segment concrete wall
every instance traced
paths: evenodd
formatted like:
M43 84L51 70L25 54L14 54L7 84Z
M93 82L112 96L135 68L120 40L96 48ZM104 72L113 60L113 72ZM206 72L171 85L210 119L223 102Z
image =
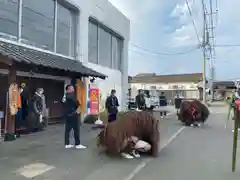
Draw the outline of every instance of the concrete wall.
M116 89L118 98L119 98L121 109L124 109L126 103L126 99L127 99L126 95L128 88L128 45L130 33L130 21L110 3L106 0L66 0L70 3L75 6L80 10L80 14L78 22L78 39L77 44L78 48L77 55L77 59L79 59L87 66L108 76L107 80L96 80L96 82L101 91L103 98L105 98L108 94L111 89L114 88ZM89 17L93 17L101 23L105 25L111 29L124 38L122 66L122 72L88 62L88 25Z

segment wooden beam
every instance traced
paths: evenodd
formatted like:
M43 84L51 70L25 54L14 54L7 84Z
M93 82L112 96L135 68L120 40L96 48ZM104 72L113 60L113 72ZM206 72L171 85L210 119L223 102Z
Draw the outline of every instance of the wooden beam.
M15 136L15 115L11 115L9 105L9 91L7 94L6 112L5 125L5 135L4 140L7 141L12 141L16 139ZM16 83L16 70L14 66L9 66L8 83L8 91L11 84Z

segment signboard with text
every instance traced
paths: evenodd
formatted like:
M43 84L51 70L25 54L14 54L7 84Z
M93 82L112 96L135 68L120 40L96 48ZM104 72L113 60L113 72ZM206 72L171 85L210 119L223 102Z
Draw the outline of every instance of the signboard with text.
M99 89L97 88L90 88L89 96L90 110L90 114L98 114L99 110Z

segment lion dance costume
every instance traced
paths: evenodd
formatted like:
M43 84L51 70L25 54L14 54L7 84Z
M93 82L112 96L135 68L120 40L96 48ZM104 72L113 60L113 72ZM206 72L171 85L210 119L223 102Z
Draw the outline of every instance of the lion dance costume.
M113 155L119 155L124 152L128 153L132 151L134 147L134 143L130 140L134 137L140 140L148 143L151 147L148 152L153 156L158 156L158 149L159 145L158 145L160 137L159 134L158 122L151 113L144 111L131 111L123 113L116 121L110 123L102 130L98 136L98 146L104 147L107 152Z
M207 119L209 115L209 111L207 107L202 103L198 100L186 100L188 101L183 101L181 104L179 113L178 114L178 119L184 124L188 126L192 125L199 126L201 122L203 125Z

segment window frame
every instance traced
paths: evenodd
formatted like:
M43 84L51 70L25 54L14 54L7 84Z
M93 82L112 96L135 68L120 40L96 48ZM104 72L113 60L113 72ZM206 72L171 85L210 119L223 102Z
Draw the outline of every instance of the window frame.
M6 34L6 39L8 39L8 37L15 40L12 41L16 41L24 45L31 46L40 50L44 51L48 51L55 54L72 58L76 58L77 54L77 41L78 35L77 33L79 28L78 26L78 22L80 14L80 10L77 7L70 3L65 0L53 0L54 2L54 7L53 9L54 13L53 36L53 50L47 50L38 46L35 46L31 44L25 43L24 44L24 40L22 37L22 31L23 19L22 15L23 7L23 0L18 0L18 16L17 33L16 37L14 37L10 34L5 33L1 32L0 33ZM61 53L57 53L57 28L58 24L57 21L58 13L57 9L59 3L61 5L65 8L68 9L71 13L71 25L70 30L69 49L69 55L66 55Z
M99 45L100 47L99 41L99 37L100 33L99 29L101 29L105 31L111 35L111 62L110 67L103 65L102 66L117 70L122 71L123 52L124 46L124 37L121 36L117 33L105 25L99 22L99 21L92 17L89 17L89 19L88 23L91 23L97 26L97 64L100 65L101 65L99 59ZM113 59L113 37L117 39L118 43L118 46L117 46L119 50L118 49L119 61L114 63L116 67L113 67L114 64ZM95 63L90 61L89 61L91 63ZM89 52L89 47L88 50ZM89 33L89 30L88 31ZM89 41L88 42L89 44Z

